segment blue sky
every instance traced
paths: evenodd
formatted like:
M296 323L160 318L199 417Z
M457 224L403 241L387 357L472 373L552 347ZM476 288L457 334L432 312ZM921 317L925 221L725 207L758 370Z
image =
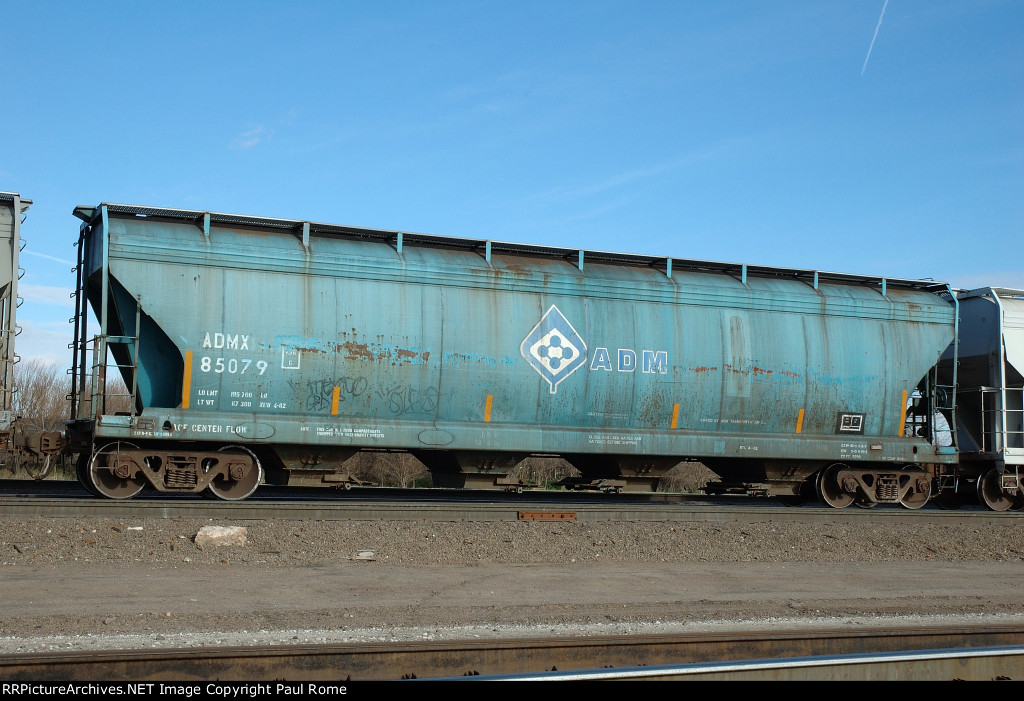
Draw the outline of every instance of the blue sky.
M873 0L434 2L43 2L21 3L8 17L0 52L7 79L0 103L0 188L34 200L24 228L20 355L69 362L71 269L79 221L70 214L76 205L118 202L288 218L438 234L895 277L932 278L965 288L989 285L1024 287L1024 6L1020 0Z

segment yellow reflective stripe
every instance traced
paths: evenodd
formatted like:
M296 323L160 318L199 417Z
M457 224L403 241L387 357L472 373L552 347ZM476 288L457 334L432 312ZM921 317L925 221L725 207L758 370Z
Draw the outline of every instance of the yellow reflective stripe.
M673 409L670 427L672 429L676 429L678 424L678 419L680 406L677 402L673 405Z
M190 391L192 368L192 350L185 351L182 396L182 400L181 404L183 409L189 409L190 403Z
M797 417L795 433L799 434L802 433L803 423L804 422L805 410L801 408L798 412L798 417Z
M904 429L907 411L907 402L908 394L907 390L902 390L902 396L900 416L897 433L896 436L902 436L904 433Z
M331 415L338 415L338 410L340 394L340 387L336 385L333 389L332 397L331 410Z
M493 395L487 395L485 405L484 418L484 422L490 422L491 418L491 412L493 399Z

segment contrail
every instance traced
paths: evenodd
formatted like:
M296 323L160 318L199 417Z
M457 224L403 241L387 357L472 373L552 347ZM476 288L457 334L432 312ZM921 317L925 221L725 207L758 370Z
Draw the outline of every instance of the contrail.
M74 266L76 262L49 255L29 250L25 250L21 253L43 258L72 266Z
M888 2L888 0L885 0L879 19L864 62L862 67L861 76L863 76L871 54L875 41L877 38L880 27L882 23Z

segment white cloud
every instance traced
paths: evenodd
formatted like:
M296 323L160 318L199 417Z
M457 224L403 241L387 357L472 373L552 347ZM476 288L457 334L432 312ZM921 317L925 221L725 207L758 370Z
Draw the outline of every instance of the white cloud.
M642 180L658 176L664 173L692 166L696 163L717 159L746 147L750 140L744 136L725 140L706 148L669 161L647 165L609 175L600 180L571 187L550 189L546 191L534 193L506 203L510 205L520 205L533 202L551 202L564 201L601 195L607 191L621 188Z
M74 308L74 300L70 295L74 291L70 288L19 283L18 288L18 293L25 301L35 304L48 304Z
M269 135L268 130L262 126L256 126L244 132L234 139L231 144L231 149L243 150L255 147Z
M69 368L72 360L72 351L67 347L73 341L73 327L69 324L38 324L34 322L19 320L19 324L22 328L22 333L17 336L15 342L15 351L21 358L23 362L36 358L48 363L56 363Z
M998 287L1018 289L1024 290L1024 272L1014 270L1012 271L996 271L957 276L950 280L950 285L955 289L962 289L967 290L988 287Z

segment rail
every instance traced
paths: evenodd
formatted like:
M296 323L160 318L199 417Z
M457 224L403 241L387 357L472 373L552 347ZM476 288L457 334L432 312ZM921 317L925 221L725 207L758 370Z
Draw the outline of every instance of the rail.
M1008 646L994 648L964 649L806 657L622 668L546 672L539 674L521 674L469 677L481 681L782 681L986 681L1020 679L1024 676L1024 647Z
M462 641L236 647L16 654L0 656L0 679L7 681L188 680L240 679L252 683L265 680L277 683L301 681L355 681L415 679L483 679L488 675L515 675L534 679L577 678L582 674L600 675L604 678L666 678L667 673L714 673L736 679L779 679L781 671L799 672L808 679L987 679L1024 677L1024 650L1020 628L1001 627L871 630L779 631L775 632ZM945 661L944 665L907 673L899 664ZM977 670L967 667L965 661L985 661Z

